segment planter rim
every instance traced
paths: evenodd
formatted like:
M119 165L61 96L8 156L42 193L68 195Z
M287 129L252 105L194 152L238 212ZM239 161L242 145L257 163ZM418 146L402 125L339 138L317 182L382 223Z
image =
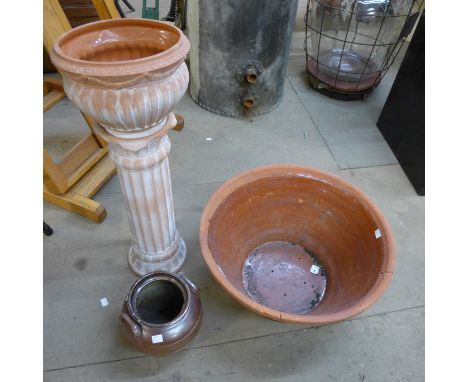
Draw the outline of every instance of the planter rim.
M187 38L180 29L167 22L144 19L111 19L109 20L102 20L86 24L72 29L61 35L55 43L53 49L50 54L52 62L61 70L80 75L84 75L100 77L113 77L126 76L151 72L157 70L165 70L185 59L188 53L190 45ZM69 40L89 31L110 29L123 26L133 26L131 25L154 27L175 32L179 37L178 41L168 49L153 55L137 59L117 61L90 61L74 58L64 53L61 46L65 40Z
M389 223L371 199L355 186L333 174L306 166L281 164L254 168L241 173L223 183L213 194L206 205L201 218L199 237L202 255L211 273L217 282L237 301L249 309L265 317L278 321L290 323L305 324L319 326L344 321L364 311L379 299L390 283L395 267L395 241ZM384 240L384 245L387 249L383 264L378 279L370 290L362 299L352 306L335 313L321 315L316 317L312 316L287 313L276 310L260 304L239 291L224 275L214 259L208 244L208 232L210 221L217 209L232 192L247 184L257 180L273 176L294 176L305 177L317 180L325 181L336 187L344 188L351 192L365 205L369 207L369 211L375 219L382 234L381 239Z

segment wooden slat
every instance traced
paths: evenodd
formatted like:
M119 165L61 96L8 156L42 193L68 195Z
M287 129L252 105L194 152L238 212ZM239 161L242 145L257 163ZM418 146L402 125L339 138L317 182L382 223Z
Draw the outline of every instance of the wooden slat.
M56 40L65 32L71 29L71 26L62 9L59 4L58 0L43 0L43 42L44 46L48 53L50 53Z
M113 161L107 156L104 156L83 178L83 179L76 183L76 185L71 188L71 191L84 196L91 197L116 173L116 167Z
M64 90L63 87L63 80L61 79L49 76L48 76L43 79L43 80L46 86L50 89L62 91Z
M117 19L121 18L115 5L113 0L103 0L111 19Z
M63 8L70 7L75 7L84 6L84 7L93 5L91 0L59 0L60 3Z
M89 172L97 162L107 155L107 148L102 148L92 155L66 179L69 185L73 185Z
M89 134L73 146L64 156L61 161L58 165L61 171L67 178L81 166L86 160L97 152L101 150L101 149L93 135Z
M43 112L45 112L55 105L63 99L65 98L65 94L63 91L53 90L43 97Z
M92 0L93 3L95 8L98 15L101 20L106 20L111 18L107 9L106 5L105 5L103 0Z
M47 150L43 149L43 182L51 192L58 194L62 194L66 192L69 188L66 177L62 174L58 166L53 161Z
M86 24L93 22L100 21L100 18L97 16L93 16L95 17L90 17L74 18L70 18L70 22L73 28Z
M82 216L98 223L102 222L108 214L102 204L93 200L76 193L70 192L64 195L57 195L44 188L43 195L44 200L59 207Z
M68 19L75 18L97 18L97 13L94 7L92 6L87 6L89 7L84 6L74 7L68 6L62 8L64 12Z
M117 9L114 4L113 0L92 0L93 3L97 13L100 19L103 20L120 18L120 14L119 14Z

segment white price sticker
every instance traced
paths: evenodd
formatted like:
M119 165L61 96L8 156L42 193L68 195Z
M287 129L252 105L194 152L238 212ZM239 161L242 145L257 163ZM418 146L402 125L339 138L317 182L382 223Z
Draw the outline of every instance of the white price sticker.
M320 270L320 267L314 264L310 269L310 272L316 275L319 274Z
M100 302L103 308L109 305L109 303L107 299L108 298L103 297L105 298L101 298Z
M152 338L152 343L154 344L161 343L163 342L163 338L162 334L157 334L159 335L154 335L150 338Z

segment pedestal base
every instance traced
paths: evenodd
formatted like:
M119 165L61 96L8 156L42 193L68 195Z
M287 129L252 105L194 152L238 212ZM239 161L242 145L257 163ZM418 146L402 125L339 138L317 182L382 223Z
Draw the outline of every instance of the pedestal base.
M131 245L128 255L128 263L133 272L140 276L142 276L155 271L167 271L176 273L181 269L185 262L186 258L186 245L183 239L179 237L178 244L175 250L171 248L170 254L166 254L150 256L145 254L139 254Z

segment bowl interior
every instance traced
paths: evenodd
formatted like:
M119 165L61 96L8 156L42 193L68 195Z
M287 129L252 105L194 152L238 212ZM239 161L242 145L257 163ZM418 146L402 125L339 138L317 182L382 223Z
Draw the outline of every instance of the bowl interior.
M362 194L334 179L286 173L253 180L231 190L211 216L207 230L207 244L214 261L230 284L240 292L261 304L283 312L312 316L331 315L358 304L382 279L382 274L388 267L390 248L377 213ZM259 258L261 252L262 260L252 265L253 261ZM255 281L249 285L249 278Z
M66 35L59 42L59 47L63 54L71 58L84 61L97 62L113 62L133 60L148 57L162 52L168 49L177 43L180 38L178 31L173 27L164 23L149 22L144 20L134 20L127 19L115 21L115 20L92 23L73 30Z
M155 279L143 286L135 295L132 302L133 310L138 316L142 320L147 323L155 325L168 323L176 318L181 312L184 306L185 300L183 290L176 284L170 280L159 280Z

